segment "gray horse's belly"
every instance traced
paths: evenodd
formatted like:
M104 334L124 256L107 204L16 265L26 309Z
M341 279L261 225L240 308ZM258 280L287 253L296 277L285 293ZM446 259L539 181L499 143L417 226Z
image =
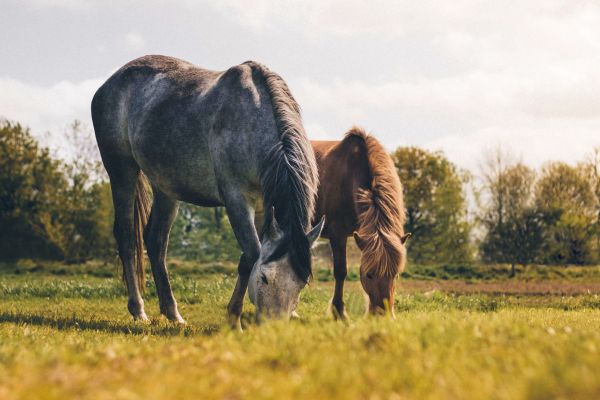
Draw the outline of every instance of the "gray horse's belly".
M178 200L202 206L218 206L222 205L216 178L207 143L203 137L186 137L187 135L172 131L168 133L161 132L156 134L148 132L136 136L133 148L134 157L144 173L153 185L169 196Z

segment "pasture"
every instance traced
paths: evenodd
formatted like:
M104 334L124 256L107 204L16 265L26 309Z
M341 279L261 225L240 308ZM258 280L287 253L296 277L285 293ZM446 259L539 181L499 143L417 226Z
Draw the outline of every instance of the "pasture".
M594 398L600 397L600 321L600 267L534 267L519 271L519 280L505 279L507 270L500 267L427 268L415 266L400 279L395 304L396 320L364 316L364 297L354 269L350 270L346 299L349 322L334 322L325 312L332 293L331 273L322 261L316 264L314 281L302 293L299 309L301 319L287 322L268 322L258 327L252 321L254 306L245 304L243 333L233 332L227 327L226 306L235 283L235 265L226 264L203 265L174 261L170 265L174 290L188 326L180 327L160 318L154 287L148 282L145 296L150 323L133 322L126 308L126 291L113 264L68 265L28 262L1 265L0 279L0 399L104 398L108 399L211 398L326 398L395 399L412 398L447 399Z

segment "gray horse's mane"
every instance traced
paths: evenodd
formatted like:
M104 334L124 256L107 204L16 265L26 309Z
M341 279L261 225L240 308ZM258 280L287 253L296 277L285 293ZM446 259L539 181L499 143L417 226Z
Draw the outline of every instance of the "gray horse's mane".
M243 63L252 67L253 74L263 80L270 96L280 140L275 146L269 150L261 166L261 177L265 215L262 235L271 225L272 213L268 211L274 206L276 219L285 232L284 247L289 253L292 266L299 277L306 281L312 275L310 245L305 233L308 229L314 213L318 180L318 172L313 150L302 125L300 108L283 79L277 74L271 71L261 64L251 61Z

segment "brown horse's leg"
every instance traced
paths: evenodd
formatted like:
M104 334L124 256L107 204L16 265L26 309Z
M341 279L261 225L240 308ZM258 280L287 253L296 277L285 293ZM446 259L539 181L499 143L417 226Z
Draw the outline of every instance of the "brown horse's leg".
M346 320L346 315L344 307L343 294L344 282L347 275L346 248L347 237L341 238L331 238L330 241L333 257L335 284L335 289L332 301L332 312L335 319L339 319Z
M149 222L144 237L159 300L161 314L171 321L181 323L185 323L178 311L177 304L171 289L166 263L167 248L170 230L173 222L176 217L178 209L178 205L177 201L170 198L156 188L153 188L153 204Z

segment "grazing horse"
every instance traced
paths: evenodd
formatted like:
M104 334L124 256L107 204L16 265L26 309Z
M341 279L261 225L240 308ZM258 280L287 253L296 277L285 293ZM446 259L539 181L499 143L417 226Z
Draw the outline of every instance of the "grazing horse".
M332 304L332 310L336 318L345 318L343 295L344 281L347 275L346 244L348 236L352 235L361 251L360 278L363 287L369 298L369 312L378 313L388 310L393 314L394 281L397 275L404 270L406 258L405 242L411 235L404 233L405 212L403 200L402 187L391 158L378 141L360 128L355 127L347 132L343 141L312 141L318 165L320 182L315 219L326 216L326 222L322 235L330 240L334 266L335 288Z
M169 232L178 210L178 200L209 207L224 206L242 252L239 263L237 283L228 306L229 322L239 329L245 290L250 285L251 299L260 314L290 316L298 301L299 294L311 275L310 245L319 235L323 222L308 233L314 212L318 175L313 151L302 126L299 107L282 78L259 63L250 61L221 72L206 70L180 59L154 55L133 60L121 68L98 89L92 101L92 114L97 143L111 184L115 214L114 230L128 291L128 309L135 319L147 320L140 291L146 283L143 274L143 246L145 242L159 298L160 312L170 320L183 323L170 284L166 264L166 256ZM269 211L260 238L253 222L256 203ZM150 183L153 195L151 210L144 183L145 178Z

